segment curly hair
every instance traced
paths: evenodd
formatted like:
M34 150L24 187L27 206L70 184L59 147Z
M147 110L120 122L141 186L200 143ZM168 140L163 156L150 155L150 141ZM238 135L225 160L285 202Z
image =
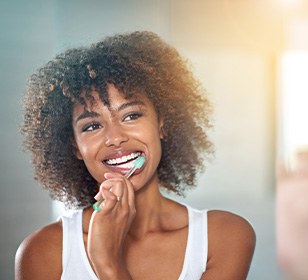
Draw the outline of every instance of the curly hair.
M21 131L24 137L23 146L32 153L32 160L35 170L35 177L49 192L52 198L64 202L67 207L86 207L94 202L94 196L97 191L97 184L88 171L84 163L76 158L73 148L72 110L75 103L85 104L85 100L91 100L91 90L95 89L99 94L101 100L105 105L109 105L108 84L113 84L127 100L137 94L143 93L153 103L158 115L164 118L164 139L162 139L162 157L157 170L160 185L170 191L183 195L185 190L196 185L196 177L200 171L204 171L204 159L214 151L205 129L210 127L209 115L211 108L202 86L193 76L187 65L186 61L180 56L176 49L166 43L156 34L144 31L117 35L109 37L87 48L83 47L71 49L55 57L31 76L24 99L24 119Z

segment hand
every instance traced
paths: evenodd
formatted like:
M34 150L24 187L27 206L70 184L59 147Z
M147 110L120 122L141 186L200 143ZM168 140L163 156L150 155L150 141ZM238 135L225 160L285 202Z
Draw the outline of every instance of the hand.
M101 184L99 192L95 197L97 200L102 197L104 200L101 211L94 211L90 221L87 248L89 256L95 268L110 270L126 270L123 259L123 245L128 231L136 214L135 206L133 185L123 176L116 173L106 173L105 176L106 180Z

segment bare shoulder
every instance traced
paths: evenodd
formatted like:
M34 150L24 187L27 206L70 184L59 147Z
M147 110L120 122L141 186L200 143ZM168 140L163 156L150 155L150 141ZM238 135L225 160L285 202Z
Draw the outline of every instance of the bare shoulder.
M240 216L230 212L218 210L213 210L208 212L208 216L209 230L214 233L217 238L222 237L225 241L225 239L242 238L242 242L246 240L253 243L252 245L254 245L256 239L254 230L251 224L247 220Z
M59 221L44 227L28 236L20 245L17 251L15 259L15 279L19 280L36 279L60 279L62 268L62 222Z
M214 210L208 212L208 238L209 244L208 249L207 272L205 273L207 277L201 279L246 279L252 259L256 241L256 236L253 227L247 220L242 217L230 212Z

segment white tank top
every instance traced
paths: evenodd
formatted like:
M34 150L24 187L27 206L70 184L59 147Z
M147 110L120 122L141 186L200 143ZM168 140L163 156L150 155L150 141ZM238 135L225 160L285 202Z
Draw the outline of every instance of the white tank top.
M77 210L61 217L63 226L63 240L62 263L63 268L62 273L61 280L98 280L98 279L91 266L87 257L83 240L82 223L82 210ZM185 205L188 210L188 237L183 267L182 271L178 280L199 280L206 269L207 256L208 252L207 214L207 210L197 210Z

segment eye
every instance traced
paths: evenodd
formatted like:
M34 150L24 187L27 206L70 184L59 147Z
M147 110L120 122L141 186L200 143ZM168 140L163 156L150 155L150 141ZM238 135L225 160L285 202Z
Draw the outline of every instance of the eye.
M124 121L130 121L138 119L141 117L142 117L143 113L141 112L132 112L134 113L130 113L125 116L123 120Z
M93 131L102 127L101 126L99 123L93 122L91 123L86 125L82 128L82 132L91 131Z

